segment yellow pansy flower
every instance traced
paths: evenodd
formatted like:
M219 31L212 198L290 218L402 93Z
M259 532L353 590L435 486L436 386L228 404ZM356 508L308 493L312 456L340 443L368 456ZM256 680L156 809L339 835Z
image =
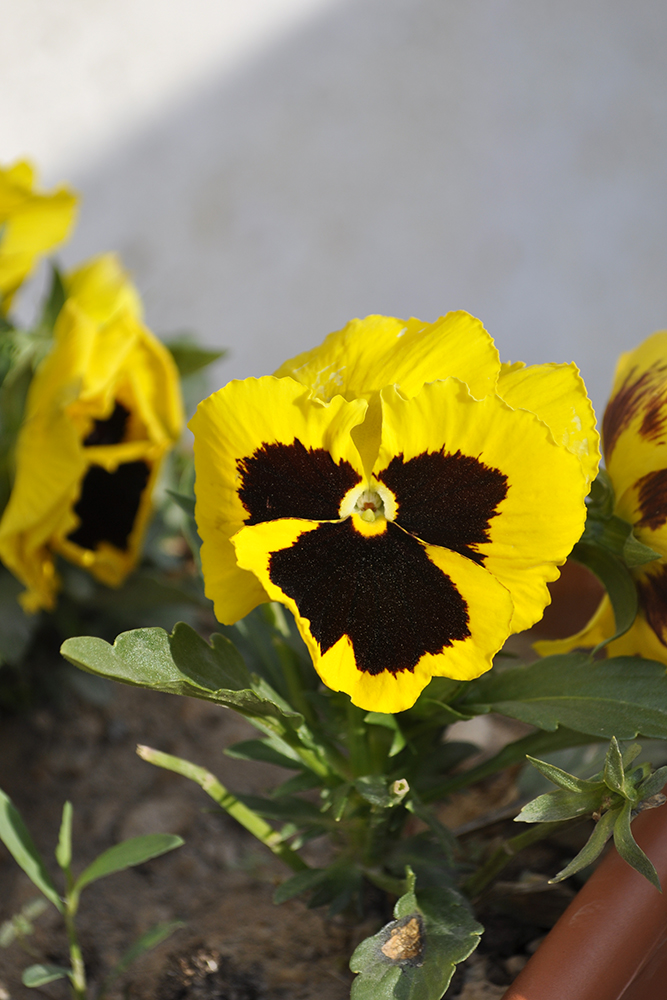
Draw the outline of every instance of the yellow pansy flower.
M654 334L634 350L621 355L617 366L612 392L603 417L602 437L606 468L614 487L616 500L615 513L632 526L636 538L663 557L632 570L638 587L639 611L634 623L628 631L606 647L608 656L637 655L667 663L667 456L664 449L667 444L667 330ZM563 640L536 643L535 648L543 655L566 652L572 649L593 647L613 636L616 631L613 610L606 594L591 620L581 632Z
M508 635L535 623L549 600L547 587L584 529L586 495L599 458L593 411L575 366L501 366L493 341L478 320L460 311L430 324L378 316L352 322L317 348L285 363L274 376L232 382L202 402L190 424L195 436L196 507L206 591L221 622L233 623L262 601L279 600L292 611L323 682L366 709L389 713L409 709L434 674L468 680L486 671Z
M64 240L67 236L74 220L77 198L72 192L63 187L51 193L43 194L34 191L34 170L28 162L21 161L8 168L0 168L0 313L6 313L10 306L14 294L32 269L36 259Z
M152 490L164 455L179 437L183 420L178 373L170 353L142 323L139 297L114 255L108 254L93 260L64 278L66 300L55 324L53 348L40 366L31 383L16 451L16 475L10 499L0 522L0 559L29 588L22 598L25 609L53 608L58 587L54 564L54 552L89 570L98 580L113 587L120 584L136 563L150 512Z

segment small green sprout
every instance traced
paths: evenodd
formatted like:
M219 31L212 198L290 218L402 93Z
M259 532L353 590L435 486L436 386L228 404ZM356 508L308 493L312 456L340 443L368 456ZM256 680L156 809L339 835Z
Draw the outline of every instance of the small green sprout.
M571 862L550 881L558 882L588 866L598 857L611 836L620 856L661 891L660 881L654 866L636 842L631 831L631 821L641 811L663 805L667 800L661 790L667 781L667 766L652 771L650 763L633 764L641 752L641 745L634 743L621 753L616 737L612 737L605 759L603 770L589 779L580 779L551 764L528 756L529 762L552 782L558 786L557 790L541 795L526 805L516 817L516 821L537 823L562 821L589 816L597 823L587 843Z

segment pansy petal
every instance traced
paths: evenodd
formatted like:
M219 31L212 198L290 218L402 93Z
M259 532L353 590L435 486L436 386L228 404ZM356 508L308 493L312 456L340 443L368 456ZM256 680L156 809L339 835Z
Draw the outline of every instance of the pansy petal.
M615 623L613 610L608 596L605 594L598 607L590 620L582 630L566 638L554 640L541 640L533 644L533 648L541 656L558 655L570 652L575 649L590 649L609 638L615 632Z
M434 674L468 680L489 669L508 632L513 607L508 592L490 574L461 555L425 545L389 521L376 522L367 532L364 523L351 518L340 522L316 524L290 519L245 526L232 539L240 565L258 576L270 598L286 604L293 613L321 678L331 689L346 691L357 706L390 714L409 708Z
M37 258L65 239L73 222L77 200L75 195L64 187L50 193L43 194L33 190L34 171L28 162L20 162L9 168L0 169L0 311L6 311L9 307L14 293L32 269Z
M137 319L141 319L143 310L140 298L134 286L116 254L108 253L97 256L66 275L64 282L66 293L85 313L98 323L107 322L115 313L126 310Z
M548 425L557 443L562 445L579 458L589 482L596 476L600 459L599 442L594 411L578 369L575 364L547 364L527 367L521 364L508 365L502 364L497 387L498 394L512 407L526 409L534 413Z
M612 393L605 412L602 428L603 445L607 469L613 481L617 496L621 495L647 474L665 467L667 463L664 452L667 441L667 331L654 334L633 351L622 355L618 364Z
M395 318L375 315L353 320L342 329L329 335L321 345L286 362L275 373L278 377L289 376L310 387L315 394L326 400L339 393L349 399L371 396L387 385L400 385L403 396L410 397L418 393L424 383L453 376L465 381L474 397L481 398L494 390L500 364L497 349L481 322L465 311L449 313L430 324L413 318L407 321Z
M245 524L294 515L313 520L338 518L341 501L350 488L362 481L363 467L350 433L363 420L367 404L362 399L347 403L340 395L327 404L311 399L301 384L291 379L270 377L234 381L202 402L189 425L195 434L197 522L202 542L202 562L208 596L214 601L217 618L231 624L268 597L255 575L238 567L230 538Z
M391 489L398 505L397 522L429 543L447 546L479 562L509 590L514 604L512 631L520 631L537 622L550 600L546 583L559 577L557 566L563 563L583 530L585 515L584 498L589 488L579 460L563 447L559 446L544 423L527 410L514 410L494 394L476 401L460 381L451 379L426 385L416 397L407 401L393 387L382 390L383 414L382 443L374 475ZM421 477L421 494L414 490L418 470L428 467L428 475ZM402 492L409 500L402 510Z

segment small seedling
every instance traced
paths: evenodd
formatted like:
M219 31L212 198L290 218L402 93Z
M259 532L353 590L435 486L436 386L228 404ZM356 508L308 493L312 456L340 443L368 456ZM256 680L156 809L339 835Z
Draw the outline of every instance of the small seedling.
M20 815L6 794L0 790L0 838L19 865L48 901L54 905L63 918L69 945L70 967L41 963L34 964L23 970L22 983L28 987L40 987L59 979L69 978L73 1000L86 1000L89 996L83 959L78 939L75 920L81 893L91 883L107 875L127 869L159 856L183 844L182 838L169 834L153 834L131 838L106 850L75 878L71 870L72 852L72 804L65 802L55 857L64 874L65 892L60 895ZM151 928L134 943L109 972L96 995L96 1000L103 1000L111 983L141 955L161 942L183 924L179 920L159 924ZM32 902L29 915L23 911L2 926L5 938L11 936L21 940L32 931L30 920L37 916Z

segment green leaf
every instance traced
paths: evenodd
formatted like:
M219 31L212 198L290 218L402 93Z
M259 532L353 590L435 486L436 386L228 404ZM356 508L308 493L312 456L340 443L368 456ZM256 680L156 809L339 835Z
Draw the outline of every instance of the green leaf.
M549 780L560 788L570 792L579 793L584 793L599 789L601 783L579 778L566 772L560 768L547 762L542 761L527 754L526 759Z
M380 726L388 729L393 732L393 739L388 756L392 757L398 754L406 745L406 740L396 716L377 712L369 712L364 718L364 722L368 724Z
M165 343L173 357L182 378L204 368L223 357L228 353L226 349L212 349L200 347L188 334L183 334Z
M620 558L604 548L584 542L579 542L573 548L571 558L590 569L604 586L611 602L614 614L616 629L614 634L608 639L599 644L594 652L600 649L629 630L635 619L638 608L638 597L635 583L627 567Z
M297 755L292 756L291 748L284 744L285 752L276 748L269 739L265 740L255 739L240 742L224 749L224 754L234 759L260 761L288 769L302 769L304 765Z
M297 873L287 879L279 885L274 894L273 901L276 905L282 903L302 893L313 889L321 884L326 877L327 873L327 869L309 869Z
M350 969L359 975L352 984L351 1000L440 1000L449 984L457 963L468 957L477 946L483 928L475 921L461 896L451 888L439 885L414 892L414 876L409 872L409 891L399 898L394 909L394 920L358 946L350 961Z
M579 816L591 815L600 807L605 793L604 786L600 784L597 789L586 792L574 792L562 790L541 794L524 806L515 818L516 822L545 822L562 821Z
M647 799L662 791L664 786L667 782L667 766L663 766L650 775L638 786L637 791L640 800Z
M616 738L612 737L609 748L606 754L603 775L603 779L607 787L621 795L627 798L627 791L624 770L622 755Z
M559 882L588 866L599 856L612 833L615 823L620 811L620 807L606 811L597 823L589 839L582 849L568 865L548 882L552 883Z
M614 842L619 855L632 867L642 875L661 892L660 880L653 864L636 842L631 831L632 803L626 800L613 827Z
M652 549L638 540L631 530L624 544L622 553L625 563L630 567L636 567L661 558L661 554Z
M53 262L51 262L51 281L48 293L37 328L51 332L53 328L66 299L66 294L61 274L59 270Z
M119 634L113 646L96 637L79 637L66 640L61 649L62 655L76 666L91 673L131 685L204 699L233 709L255 723L275 728L275 721L288 719L297 727L302 721L302 716L279 703L276 695L273 699L267 686L257 683L249 673L240 655L230 640L217 632L212 636L210 645L186 624L179 622L170 636L161 628L139 629Z
M74 891L77 895L88 885L94 881L111 874L143 863L181 846L184 842L181 837L170 834L150 834L129 839L108 849L104 852L83 871L76 881Z
M113 981L127 970L131 964L144 954L161 943L177 930L185 926L184 922L177 920L158 924L146 931L124 954L119 961L112 969L105 979L102 987L97 995L97 1000L102 1000Z
M612 516L615 504L615 497L613 485L610 476L604 468L600 468L596 477L591 486L590 494L586 501L588 509L588 519L607 519Z
M71 969L64 968L54 965L40 963L27 967L22 974L22 983L27 987L33 988L42 986L55 981L72 975Z
M195 514L195 498L192 496L185 495L167 488L166 493L189 517L194 518Z
M71 864L72 854L72 840L71 836L72 826L72 817L73 811L71 802L68 801L64 804L61 824L59 834L59 839L55 854L56 859L62 870L68 870Z
M0 838L16 861L33 883L61 913L65 910L62 901L39 853L20 815L6 794L0 789Z
M618 657L593 663L585 654L573 653L543 658L532 665L507 669L501 673L490 673L470 683L463 699L464 707L476 713L497 712L550 731L561 725L578 732L609 739L613 736L621 740L632 739L639 734L660 739L667 739L667 677L664 665L638 657Z

